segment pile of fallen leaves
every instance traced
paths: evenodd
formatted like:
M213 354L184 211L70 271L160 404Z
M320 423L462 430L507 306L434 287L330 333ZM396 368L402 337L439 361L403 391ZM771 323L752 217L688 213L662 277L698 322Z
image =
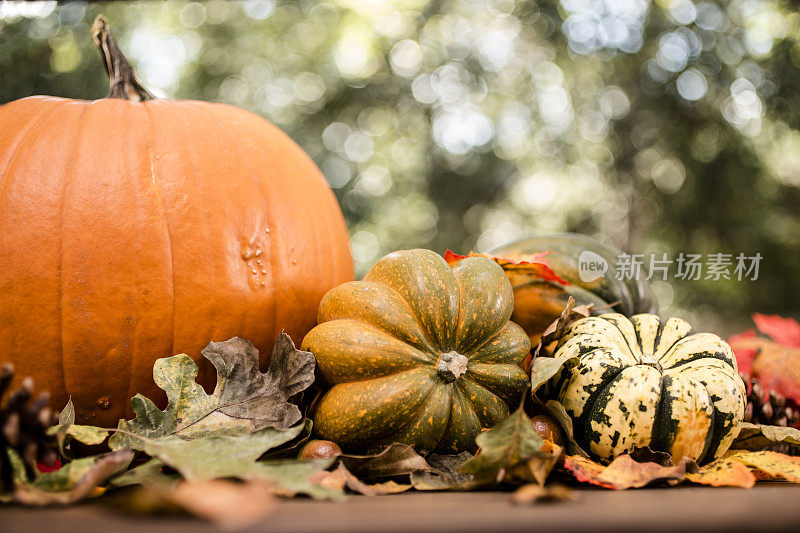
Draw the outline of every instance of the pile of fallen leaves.
M569 419L556 401L537 406L530 397L499 425L477 436L478 454L421 456L408 445L394 444L376 454L364 456L346 455L310 460L298 460L298 452L311 438L312 424L298 406L298 400L314 381L314 355L297 349L287 335L277 340L267 373L259 371L257 350L247 341L237 338L207 345L202 354L217 370L217 385L210 395L195 381L199 368L186 354L158 360L154 367L154 382L167 393L168 403L163 411L150 399L137 395L131 400L135 418L120 422L116 429L75 424L75 409L70 401L60 414L59 423L48 430L61 455L60 468L31 473L18 453L8 450L14 473L13 489L0 496L0 501L35 506L69 504L93 497L136 512L184 510L231 529L248 526L271 512L277 498L299 495L340 502L351 492L369 496L407 491L514 489L510 497L519 504L544 499L572 500L578 497L573 486L582 482L616 490L658 484L693 483L716 486L752 487L759 479L800 482L800 458L762 450L775 443L800 448L800 432L796 429L746 424L730 452L704 467L685 460L674 465L669 455L641 448L604 466L593 461L571 438ZM538 431L528 412L545 412L560 424L564 440L558 444ZM533 391L561 367L557 358L537 357L532 366ZM543 338L540 351L569 321L587 315L590 309L569 307Z

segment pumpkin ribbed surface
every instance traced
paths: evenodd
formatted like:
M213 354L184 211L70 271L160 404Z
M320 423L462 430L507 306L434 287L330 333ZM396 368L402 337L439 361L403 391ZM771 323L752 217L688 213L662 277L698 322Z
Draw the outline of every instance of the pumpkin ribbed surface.
M676 461L684 457L700 462L708 462L724 453L738 433L738 427L743 417L745 404L745 387L737 371L736 361L730 346L717 336L709 333L692 334L692 327L682 319L672 318L665 320L650 314L635 315L629 319L620 314L607 314L580 320L571 325L560 339L554 357L575 356L543 388L541 394L561 402L572 419L577 443L603 461L607 461L636 447L648 446L652 449L671 453Z
M315 354L321 376L332 387L321 399L314 414L315 429L321 438L331 440L350 450L369 451L392 442L409 444L424 452L433 450L453 452L475 449L475 438L481 430L492 426L509 415L509 405L516 406L529 382L519 365L531 349L528 337L520 327L508 320L513 310L513 293L503 270L491 259L465 258L452 268L436 253L426 250L410 250L392 253L380 260L361 281L346 283L330 291L321 301L317 325L303 340L303 348Z
M20 375L32 375L37 386L52 392L55 405L62 405L70 394L84 422L115 425L118 418L129 415L128 399L138 391L148 397L164 397L152 380L154 359L184 352L200 360L200 351L208 342L240 336L254 342L265 362L281 328L298 340L314 325L318 302L328 289L354 277L347 231L334 195L314 163L289 137L257 115L227 105L200 102L152 100L137 102L113 98L89 102L50 97L31 97L0 106L0 361L12 360ZM213 369L201 362L201 383L213 384Z

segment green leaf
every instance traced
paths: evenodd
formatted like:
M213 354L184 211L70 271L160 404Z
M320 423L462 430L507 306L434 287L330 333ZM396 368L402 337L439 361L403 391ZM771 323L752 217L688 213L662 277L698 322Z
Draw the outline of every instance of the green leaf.
M476 441L480 449L476 456L462 465L460 472L473 475L477 484L496 484L506 480L508 473L516 467L524 464L532 458L546 456L542 451L544 441L535 430L529 417L525 413L522 405L514 413L493 428L478 435Z
M572 360L577 360L578 358L574 356L550 357L539 356L534 359L531 365L531 377L532 395L543 385L559 372L563 365Z
M345 499L342 489L323 485L316 481L322 477L320 476L328 473L323 471L335 462L337 458L328 458L309 461L290 460L270 461L261 461L256 463L245 473L239 477L249 480L265 481L273 487L278 495L291 496L298 494L304 494L318 500L328 500L341 501Z
M70 396L67 403L64 407L59 414L59 426L65 426L74 424L75 420L75 410Z
M60 451L63 456L69 456L65 449L66 445L71 438L88 445L98 445L105 441L110 432L109 430L93 426L74 424L75 418L75 408L70 398L65 406L61 411L59 415L59 424L51 427L47 429L46 433L52 436L56 436Z
M164 487L170 487L180 481L180 476L174 474L167 474L163 472L164 462L158 459L151 459L145 463L125 472L111 480L110 485L116 487L125 487L135 485L143 485L151 487L155 486Z
M176 470L188 481L198 481L223 477L244 477L255 468L255 461L267 451L292 440L303 431L304 424L299 424L293 428L282 430L268 428L247 434L185 439L175 435L143 441L143 451L152 457L159 459Z
M740 431L737 437L731 446L731 449L759 450L767 448L773 445L782 444L788 445L796 448L800 448L800 430L790 427L762 425L743 422L740 427Z
M211 396L195 380L199 368L188 355L183 354L157 360L153 371L155 383L167 393L168 405L163 412L149 399L137 394L131 401L131 406L136 416L133 420L120 422L117 433L111 438L109 444L113 450L129 447L142 449L144 439L153 439L172 435L187 438L243 434L267 428L286 429L300 421L302 416L298 407L288 402L290 397L304 390L313 383L315 362L312 353L296 349L290 337L282 332L276 341L267 373L260 372L258 350L248 341L235 337L227 341L209 343L202 353L217 369L217 385Z
M105 429L93 426L68 424L66 425L59 425L48 428L47 435L57 435L60 445L66 442L66 436L88 445L97 445L103 443L111 431Z

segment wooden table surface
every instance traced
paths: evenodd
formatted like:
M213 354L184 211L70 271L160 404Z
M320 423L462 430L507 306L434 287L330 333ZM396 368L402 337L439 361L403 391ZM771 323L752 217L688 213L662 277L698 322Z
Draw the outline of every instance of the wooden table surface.
M693 486L622 491L580 489L578 502L541 503L532 505L512 505L507 493L489 492L465 493L431 493L411 492L397 495L373 497L354 496L344 503L319 502L299 498L281 501L275 511L260 523L246 531L277 533L387 533L498 532L507 533L527 531L557 532L566 531L597 532L660 532L722 531L727 532L800 531L800 487L783 484L764 484L753 489L713 488ZM36 510L17 507L0 507L0 533L35 533L41 531L56 531L62 533L101 531L105 533L202 533L216 531L211 524L189 517L159 517L126 515L94 503L69 508Z

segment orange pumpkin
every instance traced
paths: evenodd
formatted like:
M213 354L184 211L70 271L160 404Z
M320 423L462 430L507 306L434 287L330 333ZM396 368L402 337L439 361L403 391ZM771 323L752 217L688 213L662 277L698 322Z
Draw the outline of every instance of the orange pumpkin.
M92 28L109 73L111 89L108 99L81 101L45 96L28 97L0 107L0 360L14 362L19 375L32 375L38 388L50 390L58 407L71 395L82 422L108 426L130 413L129 398L139 391L150 398L163 393L153 384L152 367L156 358L183 352L200 361L200 350L209 342L240 336L254 342L266 364L275 338L283 328L298 342L313 327L318 303L327 290L354 278L345 222L334 196L321 173L304 151L279 129L258 116L228 105L201 102L155 100L139 84L101 17ZM201 365L200 383L213 384L213 369Z

